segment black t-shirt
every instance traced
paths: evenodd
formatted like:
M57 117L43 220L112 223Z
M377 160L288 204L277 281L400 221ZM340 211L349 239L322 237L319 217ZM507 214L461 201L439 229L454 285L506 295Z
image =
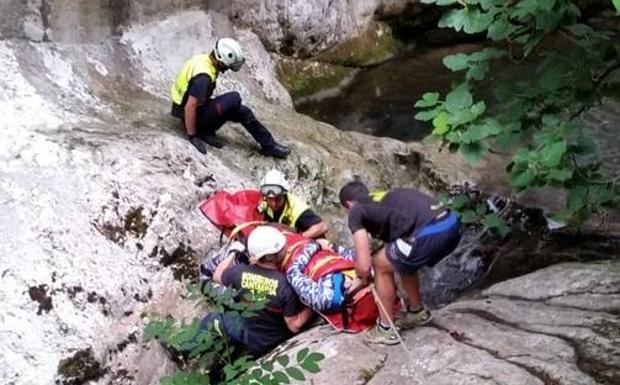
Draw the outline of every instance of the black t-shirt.
M436 202L433 198L412 188L398 188L388 192L380 202L357 203L349 210L348 219L349 230L353 233L362 228L366 230L374 237L386 242L390 242L412 233L433 219L439 213L431 208Z
M267 306L254 317L246 320L245 326L248 349L257 356L262 355L290 337L292 333L287 327L284 317L294 316L304 309L302 304L286 279L285 275L279 271L254 265L236 265L225 270L222 276L222 284L238 289L245 289L259 295L265 295L268 299Z
M199 74L191 79L181 105L173 104L172 111L172 115L176 117L183 118L184 116L184 109L188 96L190 95L198 99L199 104L202 104L211 98L212 95L215 88L215 82L212 82L210 77L206 74Z

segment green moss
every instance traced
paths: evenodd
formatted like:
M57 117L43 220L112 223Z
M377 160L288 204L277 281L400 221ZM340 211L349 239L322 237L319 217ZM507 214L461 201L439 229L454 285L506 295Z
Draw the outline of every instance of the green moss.
M342 66L308 60L298 60L288 58L281 60L278 64L278 76L291 95L293 99L297 99L314 94L320 91L332 88L338 87L343 80L352 73L353 69Z
M318 60L346 66L361 67L368 66L380 63L389 59L401 48L402 43L395 39L391 29L387 24L379 22L373 22L364 32L357 37L340 44L333 48L328 50L317 57Z
M102 367L95 357L92 349L91 347L78 351L72 356L60 360L58 367L58 372L60 379L57 383L64 385L79 385L98 379L106 373L106 369Z
M125 232L128 232L137 237L142 237L145 235L148 228L148 224L143 214L143 207L141 206L139 207L130 209L125 215L124 228Z

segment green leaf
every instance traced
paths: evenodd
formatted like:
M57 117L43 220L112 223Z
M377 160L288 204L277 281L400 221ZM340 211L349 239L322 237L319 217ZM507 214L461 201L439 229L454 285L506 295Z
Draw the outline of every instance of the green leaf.
M435 92L428 92L430 93L425 93L422 97L422 99L417 101L414 106L419 108L420 107L430 107L434 106L438 103L439 99L439 93Z
M490 68L489 62L480 62L478 63L474 63L470 65L465 77L469 80L476 80L478 81L484 79Z
M486 103L483 101L481 101L471 106L470 110L473 114L477 116L481 115L485 112L486 108Z
M276 360L281 366L286 367L289 363L289 359L288 355L284 354L283 354L276 357Z
M461 9L457 10L455 9L451 9L443 14L438 24L439 28L452 28L458 32L462 29L465 21L465 9Z
M510 183L513 188L518 192L523 191L532 184L536 178L536 173L530 168L526 164L525 168L520 168L515 172L516 166L510 176Z
M433 123L434 128L432 132L433 135L442 135L449 131L448 120L448 114L444 111L441 112L441 113L434 118L432 123Z
M567 144L566 140L562 139L545 145L541 151L541 155L540 160L541 164L547 167L554 167L558 166L561 162L566 152L567 148Z
M304 361L301 365L301 367L305 370L310 373L318 373L320 370L319 366L314 362L306 361Z
M469 55L462 53L459 53L451 55L445 56L442 61L445 67L446 67L452 71L458 71L463 70L467 68L469 63Z
M460 221L464 224L468 224L475 223L477 217L474 211L472 210L467 210L463 212L462 212L460 216Z
M290 384L290 381L288 376L282 371L275 371L272 373L272 380L277 384Z
M298 352L296 356L297 362L299 363L305 360L309 352L309 348L305 347L307 348L304 348L299 351Z
M455 211L459 211L465 207L469 204L470 200L467 196L468 195L460 194L462 195L458 195L451 200L449 204L451 209Z
M620 15L620 0L612 0L612 2L614 6L616 9L617 14Z
M554 169L549 172L548 178L556 182L562 183L572 178L574 172L570 169Z
M509 233L509 229L504 220L494 214L487 214L484 218L482 222L487 228L503 237Z
M272 372L274 368L274 366L272 362L264 362L261 364L261 368L265 371L268 372Z
M461 109L452 114L448 118L448 124L452 126L461 126L474 121L478 116L472 113L470 109Z
M466 143L475 143L501 132L501 127L492 123L492 119L482 124L474 124L470 125L468 129L462 134L461 140Z
M308 355L308 356L305 360L305 361L310 362L317 363L321 361L325 358L325 355L319 352L313 352Z
M460 146L459 151L471 166L475 165L488 151L488 147L487 146L479 142L474 143L465 143Z
M298 368L294 367L289 367L285 369L287 374L294 379L298 381L304 381L305 379L303 372L301 372Z
M456 88L451 91L446 97L445 107L449 112L454 113L462 109L471 107L473 103L473 99L472 95L469 90L467 84L462 84Z
M442 110L439 108L435 108L437 109L427 110L421 111L416 114L415 117L416 120L424 121L428 121L434 119Z
M499 19L501 20L497 20L490 25L487 33L487 37L492 40L496 41L504 39L510 35L514 29L513 25L508 22L508 21L504 19Z
M489 14L485 13L481 13L481 11L475 8L469 8L469 6L464 14L463 25L463 31L469 34L473 34L481 32L487 29L492 21L492 19Z

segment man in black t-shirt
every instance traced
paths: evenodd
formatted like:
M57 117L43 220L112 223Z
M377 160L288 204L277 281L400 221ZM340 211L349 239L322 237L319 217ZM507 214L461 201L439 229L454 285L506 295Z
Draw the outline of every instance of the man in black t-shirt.
M223 261L217 268L213 276L214 281L239 290L250 292L257 296L267 298L266 307L258 312L256 316L249 318L242 318L238 316L232 316L228 313L207 315L202 322L202 328L206 329L210 323L215 324L216 329L221 331L232 343L245 346L255 356L260 356L266 353L296 333L300 332L302 328L311 317L313 313L311 309L304 306L286 279L285 275L278 270L278 266L284 256L285 248L285 237L281 232L272 227L266 226L259 226L251 232L248 241L248 249L250 265L242 264L231 266L232 256Z
M222 38L217 41L211 53L195 55L186 62L177 76L171 88L172 109L171 114L183 121L188 138L194 147L201 153L207 153L204 142L219 149L225 144L214 134L227 121L239 122L261 146L260 152L264 155L280 158L286 158L290 152L289 148L276 142L271 134L256 118L251 109L244 105L238 92L229 92L212 98L216 83L219 74L231 69L236 72L241 68L245 61L240 45L236 40L229 38Z
M371 278L371 264L374 269L374 281L382 307L378 324L367 336L367 341L375 343L394 344L398 342L397 335L391 326L394 318L393 305L396 299L395 273L399 274L403 287L407 294L408 304L406 313L395 321L396 327L404 329L427 323L432 319L430 312L422 301L417 270L423 266L433 266L455 249L460 240L459 220L457 216L435 201L432 197L411 188L399 188L384 192L370 193L365 185L359 181L349 183L342 188L339 194L341 204L348 210L348 225L353 236L356 254L356 271L359 278L368 283ZM371 257L369 242L369 235L387 243Z

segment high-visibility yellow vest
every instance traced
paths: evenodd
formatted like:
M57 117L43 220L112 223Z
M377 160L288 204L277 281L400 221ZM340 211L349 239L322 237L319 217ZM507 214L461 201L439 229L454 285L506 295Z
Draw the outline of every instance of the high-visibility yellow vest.
M282 224L294 227L298 219L304 211L305 211L310 207L304 201L289 193L287 193L284 207L279 218L275 218L273 211L269 207L266 201L262 202L259 207L259 211L268 217Z
M377 191L373 192L370 192L369 195L370 199L375 202L380 202L385 196L390 191Z
M218 70L212 62L209 54L200 54L192 57L184 64L175 81L171 88L171 98L173 103L180 105L183 103L183 99L192 78L200 74L207 74L214 84L218 76Z

